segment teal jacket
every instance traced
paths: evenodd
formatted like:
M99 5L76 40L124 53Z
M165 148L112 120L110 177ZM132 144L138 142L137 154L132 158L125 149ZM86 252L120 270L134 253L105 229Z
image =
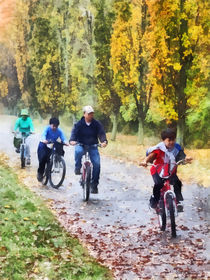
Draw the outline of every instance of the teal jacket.
M15 124L14 131L20 130L18 131L27 133L31 132L34 132L34 128L32 120L30 117L28 117L25 119L24 119L21 117L17 119Z

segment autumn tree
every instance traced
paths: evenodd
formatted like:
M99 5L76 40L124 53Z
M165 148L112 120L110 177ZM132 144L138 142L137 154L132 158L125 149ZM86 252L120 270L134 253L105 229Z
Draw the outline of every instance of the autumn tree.
M144 130L144 123L150 104L152 89L152 81L150 78L150 70L148 64L148 57L144 50L144 46L146 38L144 37L148 24L147 6L144 0L143 1L139 0L125 1L117 0L115 4L116 19L113 25L113 34L111 40L111 62L115 77L115 86L123 104L126 108L125 112L131 112L130 117L131 115L132 120L135 115L139 123L138 134L138 140L139 144L143 144ZM127 120L129 120L129 116L127 115Z
M15 108L17 104L18 100L20 100L21 96L18 82L16 69L15 64L14 54L10 48L9 43L7 46L4 41L4 43L0 43L0 100L4 105L4 106L8 108L10 112L14 112L15 114Z
M15 12L13 23L13 30L11 30L12 38L14 45L15 61L15 65L17 70L17 74L19 85L19 86L21 93L21 98L25 106L29 106L29 105L31 101L31 95L29 91L29 87L28 72L29 72L28 65L28 47L27 43L28 36L30 29L28 14L28 11L30 4L31 1L21 0L16 3L16 7Z
M154 91L158 99L160 107L160 111L164 114L168 123L173 120L177 120L178 141L183 144L186 125L186 119L189 108L194 107L203 99L207 92L205 81L208 76L206 54L207 56L207 38L208 26L207 21L208 15L207 1L187 0L165 1L147 0L150 17L150 26L147 33L148 39L148 43L150 47L150 54L153 60L150 60L151 66L155 80Z
M114 85L114 74L110 64L111 53L110 52L110 43L112 31L112 24L114 20L115 16L113 12L109 12L109 10L112 10L112 5L108 6L105 0L99 2L95 1L96 12L95 21L95 30L94 28L95 42L96 66L95 81L96 79L96 87L98 92L99 100L99 105L102 112L110 116L113 126L112 131L111 140L116 140L117 127L121 102Z

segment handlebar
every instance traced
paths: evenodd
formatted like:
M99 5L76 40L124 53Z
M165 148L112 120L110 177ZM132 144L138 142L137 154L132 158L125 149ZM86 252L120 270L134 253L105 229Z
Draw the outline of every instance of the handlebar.
M50 140L48 141L47 139L48 143L46 144L53 144L58 143L62 145L67 145L63 142L55 141Z
M21 137L29 136L30 135L35 133L33 132L23 132L17 131L13 131L11 132L15 135L21 135Z
M93 144L89 145L83 144L78 142L76 145L89 148L90 147L101 147L103 146L99 143L100 144Z
M178 162L173 162L173 164L177 166L181 164L187 164L188 163L185 159L181 159L183 160L179 160ZM162 166L163 165L168 164L166 163L155 165L152 163L147 163L147 165L145 166L144 165L140 163L139 165L145 167L150 166L156 166L156 167L160 165Z

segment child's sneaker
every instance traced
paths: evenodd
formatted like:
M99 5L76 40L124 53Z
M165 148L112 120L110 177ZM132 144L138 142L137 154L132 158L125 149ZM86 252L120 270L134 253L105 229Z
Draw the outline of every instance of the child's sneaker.
M155 199L153 195L150 197L149 203L150 207L154 209L157 207L157 201Z
M183 209L184 209L182 201L178 201L180 202L177 202L177 211L180 212L184 212Z

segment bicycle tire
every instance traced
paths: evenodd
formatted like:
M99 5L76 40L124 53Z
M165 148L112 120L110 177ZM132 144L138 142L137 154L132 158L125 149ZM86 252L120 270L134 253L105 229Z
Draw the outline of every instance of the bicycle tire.
M21 160L21 168L24 168L25 166L25 150L23 145L22 144L21 151L21 156L20 154Z
M85 177L83 187L83 200L87 202L89 200L90 190L91 174L91 170L90 166L86 166L85 173Z
M168 196L167 201L169 209L170 216L171 226L171 232L172 238L175 238L177 236L176 233L176 229L175 216L174 205L174 201L172 197L170 196Z
M49 178L49 173L50 163L48 162L45 166L45 168L43 176L42 183L43 185L47 185Z
M58 189L62 184L65 178L66 170L66 166L64 158L61 156L57 156L59 155L54 154L51 159L50 162L49 180L51 186L54 188ZM55 183L53 178L52 175L54 171L55 167L56 164L60 164L62 166L61 170L62 168L61 174L62 172L61 179L58 181L60 182Z
M162 198L159 202L159 209L158 216L159 226L161 231L165 231L166 227L166 216L165 207L163 199Z

